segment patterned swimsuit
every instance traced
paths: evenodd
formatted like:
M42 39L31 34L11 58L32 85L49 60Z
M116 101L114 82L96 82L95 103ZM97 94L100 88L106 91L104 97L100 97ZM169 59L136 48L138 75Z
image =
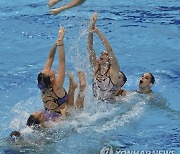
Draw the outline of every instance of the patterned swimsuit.
M43 92L42 90L42 100L44 104L49 103L47 102L52 102L57 104L58 106L53 109L49 109L46 107L45 106L45 110L51 110L51 111L53 110L58 113L59 113L61 112L56 110L63 104L66 103L68 98L67 95L66 90L65 93L64 97L60 98L61 97L57 96L52 87L51 87L49 88L45 91Z
M103 76L99 72L99 68L95 74L95 76L93 80L93 90L94 98L95 96L98 100L107 101L112 101L113 99L114 94L115 96L115 92L117 88L117 86L113 84L113 82L111 80L110 76L108 74L110 67Z

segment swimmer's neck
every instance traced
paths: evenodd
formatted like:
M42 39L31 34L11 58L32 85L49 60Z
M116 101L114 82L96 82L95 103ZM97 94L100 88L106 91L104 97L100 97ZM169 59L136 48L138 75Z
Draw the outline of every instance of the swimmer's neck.
M136 91L139 93L144 94L148 94L152 92L152 90L148 87L144 88L140 88Z

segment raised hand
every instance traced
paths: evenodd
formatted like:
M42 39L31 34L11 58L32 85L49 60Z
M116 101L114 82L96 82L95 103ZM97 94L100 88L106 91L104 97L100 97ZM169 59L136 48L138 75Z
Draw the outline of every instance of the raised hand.
M97 20L98 13L96 12L95 11L90 20L90 31L93 30L94 30L95 26L95 24Z
M57 46L59 46L63 45L63 42L65 31L64 27L61 26L59 29L59 31L58 36L59 34L57 42Z

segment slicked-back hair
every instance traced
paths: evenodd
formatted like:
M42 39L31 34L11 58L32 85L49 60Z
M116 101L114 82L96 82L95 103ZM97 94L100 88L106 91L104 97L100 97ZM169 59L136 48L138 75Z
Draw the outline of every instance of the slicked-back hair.
M39 125L40 124L40 120L36 118L32 115L31 114L27 121L27 126L32 126Z
M122 86L121 86L122 88L125 83L126 83L127 79L126 75L121 71L119 72L123 74L123 80L124 82Z
M148 73L151 75L151 79L150 81L153 85L155 82L155 78L152 73Z
M50 85L51 87L51 84L50 77L45 75L44 73L40 72L38 75L37 79L38 83L38 87L43 90L49 87Z

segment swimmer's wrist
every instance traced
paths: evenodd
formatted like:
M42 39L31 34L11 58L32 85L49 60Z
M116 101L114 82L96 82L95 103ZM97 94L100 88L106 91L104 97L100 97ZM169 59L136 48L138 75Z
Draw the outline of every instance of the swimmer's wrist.
M58 40L57 42L57 46L63 46L64 44L63 40Z

